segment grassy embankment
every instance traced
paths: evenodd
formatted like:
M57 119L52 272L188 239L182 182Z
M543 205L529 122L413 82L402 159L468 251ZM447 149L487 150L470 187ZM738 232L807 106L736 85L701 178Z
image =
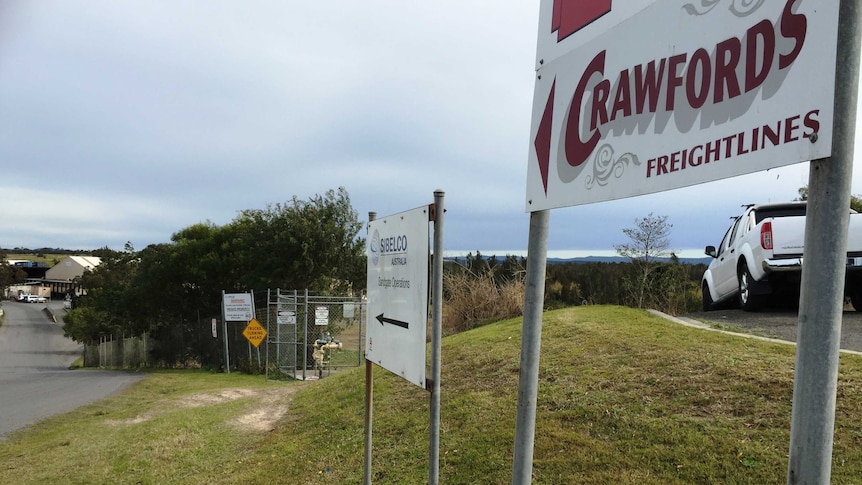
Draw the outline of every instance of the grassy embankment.
M7 260L27 260L35 262L43 262L47 263L49 267L52 266L68 255L61 254L42 254L42 255L23 253L20 254L16 253L9 253L5 256Z
M582 307L545 313L544 322L533 483L544 484L785 483L795 348L678 326L640 311L616 307ZM0 483L362 483L364 371L359 367L308 385L265 383L260 377L159 371L123 394L46 421L0 444ZM446 338L443 346L441 482L463 484L510 484L517 393L520 320L509 320ZM378 368L375 373L374 456L374 484L424 483L427 479L428 393ZM862 482L862 357L841 355L833 471L834 485Z

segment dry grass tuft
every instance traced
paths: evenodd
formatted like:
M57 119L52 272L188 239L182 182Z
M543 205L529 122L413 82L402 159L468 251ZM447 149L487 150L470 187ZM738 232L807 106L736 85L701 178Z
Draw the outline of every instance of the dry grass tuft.
M497 282L492 272L480 275L470 272L451 272L443 274L445 298L443 316L443 331L446 336L461 332L496 321L517 317L523 314L524 292L525 285L523 279L518 278L501 282Z

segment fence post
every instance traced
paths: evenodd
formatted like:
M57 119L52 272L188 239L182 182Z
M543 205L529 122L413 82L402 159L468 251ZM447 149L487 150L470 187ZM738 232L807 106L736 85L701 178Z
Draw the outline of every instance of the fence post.
M309 319L308 314L308 290L306 287L304 294L304 310L305 314L304 319L304 331L302 351L303 355L303 362L302 373L303 381L307 380L306 379L307 357L307 352L308 323Z
M225 371L228 375L230 372L229 346L228 341L228 329L227 322L225 317L224 304L225 291L223 289L222 294L221 308L223 327L223 333L225 356Z

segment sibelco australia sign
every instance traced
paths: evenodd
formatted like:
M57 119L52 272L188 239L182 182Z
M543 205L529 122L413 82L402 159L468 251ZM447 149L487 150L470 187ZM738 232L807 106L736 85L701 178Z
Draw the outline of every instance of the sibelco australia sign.
M832 143L834 80L837 46L838 2L817 2L813 0L742 0L634 1L630 2L542 0L527 184L526 210L533 211L641 195L830 156Z
M429 214L426 206L375 220L369 223L370 234L367 252L367 312L366 355L367 359L421 387L425 388L426 346L428 308Z

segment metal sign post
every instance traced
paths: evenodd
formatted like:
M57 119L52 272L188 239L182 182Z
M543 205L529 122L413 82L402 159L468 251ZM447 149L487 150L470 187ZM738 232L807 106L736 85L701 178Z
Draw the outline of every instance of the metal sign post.
M225 358L225 371L228 375L230 372L230 368L229 349L227 327L227 322L226 318L224 305L222 305L222 311L223 333L224 344ZM226 291L222 290L222 302L225 298L225 292Z
M364 479L363 483L366 485L371 485L371 467L372 463L371 456L372 443L373 385L373 363L366 358L365 363L365 389L366 393L365 406L365 446L364 469ZM376 212L369 212L368 216L369 224L376 219Z
M440 421L441 355L442 327L443 259L443 225L444 207L443 202L445 194L442 190L438 190L433 193L435 202L430 217L434 224L432 272L432 285L431 289L432 303L431 378L431 385L427 386L431 392L430 405L429 485L435 485L439 483L439 455Z
M438 189L434 193L435 203L378 220L374 212L369 213L368 266L368 300L366 314L369 320L366 326L366 395L364 484L371 485L372 416L373 412L373 362L430 392L429 459L429 484L436 485L439 481L440 398L442 322L443 206L444 192ZM428 305L429 289L432 299L431 373L426 375ZM432 284L429 288L429 222L434 222L433 271Z
M544 210L531 213L529 233L527 267L520 364L518 402L517 409L512 484L531 484L537 401L542 318L544 298L550 210Z
M810 162L809 197L806 219L805 246L805 263L802 269L801 297L798 319L798 332L787 484L830 483L844 289L849 213L860 61L860 0L843 0L840 4L838 39L838 57L835 80L833 148L831 157Z

